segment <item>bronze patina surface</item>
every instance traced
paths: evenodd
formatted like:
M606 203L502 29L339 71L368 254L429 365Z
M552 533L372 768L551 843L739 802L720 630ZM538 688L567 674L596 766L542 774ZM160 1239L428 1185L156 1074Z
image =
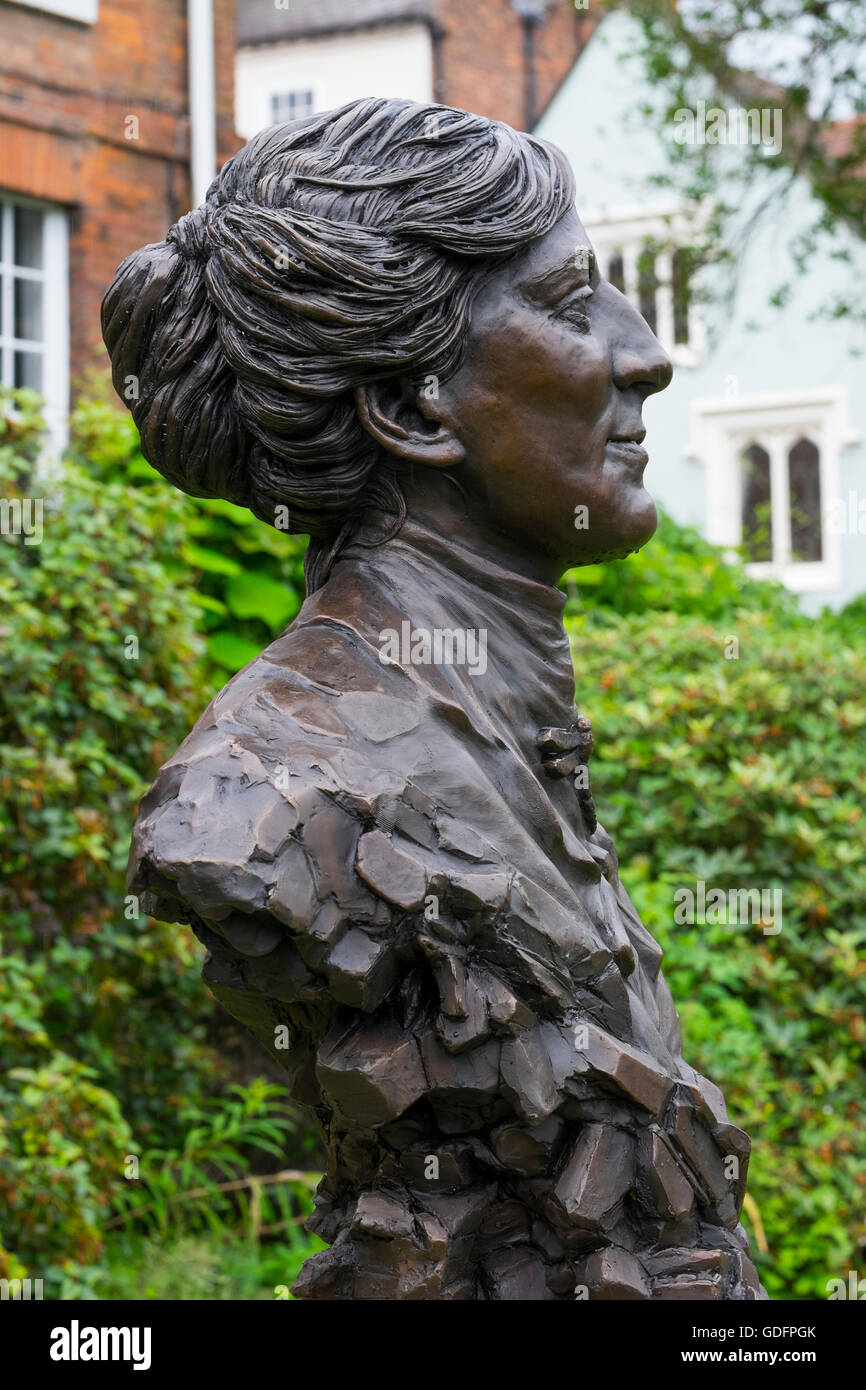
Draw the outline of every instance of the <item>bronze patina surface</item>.
M671 366L644 320L600 273L573 206L573 175L561 152L508 127L449 108L373 99L261 133L224 168L203 206L123 263L105 299L102 322L119 391L135 379L133 407L146 457L183 490L249 505L263 521L310 536L306 602L294 624L214 699L140 805L129 882L154 917L188 924L207 947L206 983L285 1069L293 1097L316 1115L330 1156L311 1225L331 1247L307 1261L294 1290L303 1299L763 1299L740 1220L750 1140L729 1121L721 1091L684 1061L676 1012L660 971L661 953L621 887L613 842L598 823L588 780L592 730L574 704L574 672L557 578L567 567L631 553L651 538L657 513L644 485L642 402L669 382Z

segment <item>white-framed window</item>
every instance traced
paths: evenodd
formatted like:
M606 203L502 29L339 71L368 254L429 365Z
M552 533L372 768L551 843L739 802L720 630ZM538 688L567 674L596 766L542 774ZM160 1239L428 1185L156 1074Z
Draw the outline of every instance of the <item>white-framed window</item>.
M0 193L0 379L6 385L31 388L44 396L46 421L55 447L61 449L66 441L66 427L69 405L69 314L67 218L63 211L24 198Z
M705 330L700 308L695 299L693 281L695 267L693 250L698 214L679 205L667 203L653 207L633 206L591 211L582 220L596 253L601 274L626 296L642 314L672 360L679 366L697 365L705 351Z
M290 90L270 93L270 112L271 124L281 124L313 115L315 110L315 94L313 88L299 88Z
M14 0L19 4L82 23L94 24L98 18L98 0Z
M368 96L405 98L420 102L434 101L434 44L428 21L410 17L404 21L365 29L280 40L240 41L235 57L235 122L238 133L247 140L273 122L271 97L291 93L312 93L313 116ZM342 4L323 1L319 8L334 12L341 8L347 14L358 8L358 0L343 0ZM250 26L241 18L248 5L238 5L239 33ZM305 0L305 8L311 13L317 6ZM418 9L418 5L403 5L404 10ZM268 7L267 0L257 0L263 9ZM296 116L303 116L303 109L296 109ZM402 8L389 2L391 9Z
M847 392L839 388L701 399L692 403L690 456L707 467L707 537L711 542L740 550L752 575L776 577L796 592L831 590L841 583L841 553L838 529L830 525L830 511L839 491L839 457L843 449L857 440L849 425Z

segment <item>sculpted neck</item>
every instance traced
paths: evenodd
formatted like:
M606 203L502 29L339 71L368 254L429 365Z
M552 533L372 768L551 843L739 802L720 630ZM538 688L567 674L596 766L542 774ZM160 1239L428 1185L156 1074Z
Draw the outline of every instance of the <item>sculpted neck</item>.
M543 548L543 538L539 537L537 545L528 544L526 537L512 537L491 524L483 499L467 495L455 471L425 467L408 468L400 477L410 521L433 533L450 538L476 555L480 562L511 571L533 582L554 587L566 566Z
M368 594L364 601L352 599L358 608L352 622L372 625L368 640L375 646L387 629L389 643L400 642L397 662L415 665L412 643L456 633L474 660L447 662L439 676L463 688L465 700L484 707L495 723L513 725L533 748L538 725L563 726L573 717L574 680L569 643L562 622L566 596L551 578L555 567L536 565L521 547L477 524L461 510L462 499L458 491L447 498L435 488L421 495L414 489L405 523L391 538L377 543L375 517L360 527L341 552L333 572L334 580L315 596L316 612L325 612L335 593ZM434 650L431 679L439 662Z

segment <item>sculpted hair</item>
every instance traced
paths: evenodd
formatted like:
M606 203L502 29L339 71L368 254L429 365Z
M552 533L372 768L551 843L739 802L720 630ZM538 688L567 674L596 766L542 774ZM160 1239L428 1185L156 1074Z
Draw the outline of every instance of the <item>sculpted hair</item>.
M277 507L288 507L290 531L311 534L307 588L315 588L363 509L372 505L401 522L406 509L389 459L359 423L355 388L387 377L406 376L417 388L429 374L445 380L460 366L473 296L485 271L549 231L574 203L573 176L561 152L505 125L447 107L369 98L321 115L263 130L224 166L202 206L179 220L163 242L144 247L123 261L102 303L102 326L116 390L130 403L145 457L171 482L194 496L219 497L248 507L261 519L275 525Z

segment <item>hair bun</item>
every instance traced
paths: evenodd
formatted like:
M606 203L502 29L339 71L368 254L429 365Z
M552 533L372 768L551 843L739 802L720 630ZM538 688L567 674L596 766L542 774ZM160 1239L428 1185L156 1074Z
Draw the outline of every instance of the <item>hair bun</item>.
M206 203L182 216L168 233L165 240L174 244L185 259L206 262L210 257L212 246L208 233L208 208Z

